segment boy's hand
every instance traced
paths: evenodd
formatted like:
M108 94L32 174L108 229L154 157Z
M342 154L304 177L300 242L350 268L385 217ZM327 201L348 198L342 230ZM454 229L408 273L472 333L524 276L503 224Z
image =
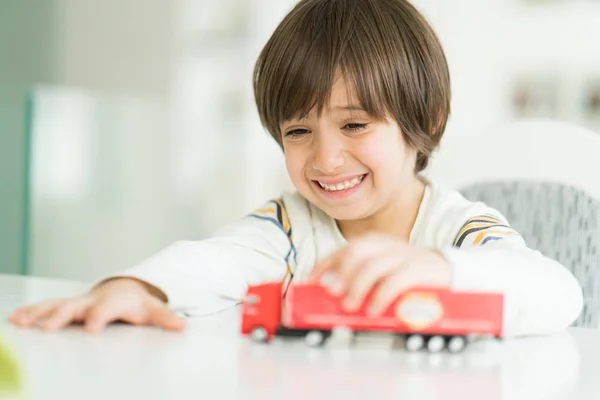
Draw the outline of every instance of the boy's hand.
M448 287L451 283L451 265L441 254L435 251L415 248L404 241L394 237L385 235L372 235L360 239L339 250L317 264L309 278L319 281L328 287L332 294L345 296L344 305L349 311L359 310L362 306L366 297L372 289L376 288L368 308L368 313L377 314L383 312L400 293L414 286L421 285L440 287Z
M121 321L137 325L145 325L156 326L169 330L180 330L184 328L184 321L168 308L164 302L165 298L156 292L154 288L138 280L125 278L121 278L108 281L98 286L85 295L73 299L45 301L39 304L20 308L9 317L10 322L21 327L32 327L36 326L45 331L55 331L74 323L83 323L87 332L94 333L100 332L108 324L115 321Z

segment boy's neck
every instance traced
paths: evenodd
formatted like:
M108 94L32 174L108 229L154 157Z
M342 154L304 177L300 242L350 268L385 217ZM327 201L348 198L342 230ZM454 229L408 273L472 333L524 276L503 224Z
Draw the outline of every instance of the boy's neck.
M425 191L426 183L417 176L409 188L404 187L401 193L398 195L397 200L375 214L364 219L349 221L337 221L338 228L346 240L350 242L367 234L375 233L392 235L408 241L419 212L420 207Z

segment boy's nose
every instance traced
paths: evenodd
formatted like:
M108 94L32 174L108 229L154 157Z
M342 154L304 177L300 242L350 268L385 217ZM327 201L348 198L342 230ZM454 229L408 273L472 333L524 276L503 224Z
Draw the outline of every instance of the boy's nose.
M345 155L340 142L334 139L319 139L315 149L315 153L313 161L313 168L323 174L331 174L336 172L336 170L344 166L345 162Z

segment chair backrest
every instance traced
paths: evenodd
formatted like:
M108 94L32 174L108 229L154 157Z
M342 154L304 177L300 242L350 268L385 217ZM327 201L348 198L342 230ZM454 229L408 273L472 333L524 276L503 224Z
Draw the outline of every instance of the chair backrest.
M585 302L584 309L575 326L598 327L600 322L600 257L597 252L600 247L600 179L595 175L600 169L600 135L572 124L543 120L517 122L489 133L449 136L428 171L428 177L443 185L459 190L470 200L483 202L503 213L509 221L523 236L529 246L560 262L572 271L582 285Z

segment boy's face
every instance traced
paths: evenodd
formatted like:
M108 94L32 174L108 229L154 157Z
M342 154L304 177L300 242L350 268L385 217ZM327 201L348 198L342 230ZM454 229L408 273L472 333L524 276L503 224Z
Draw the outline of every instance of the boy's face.
M361 109L356 98L347 88L343 78L339 78L332 89L331 99L320 117L313 111L303 120L295 119L281 123L282 141L289 175L297 190L308 200L336 220L357 220L373 216L379 211L389 206L402 197L402 188L410 188L415 179L414 171L416 152L406 144L398 125L393 120L377 121Z

